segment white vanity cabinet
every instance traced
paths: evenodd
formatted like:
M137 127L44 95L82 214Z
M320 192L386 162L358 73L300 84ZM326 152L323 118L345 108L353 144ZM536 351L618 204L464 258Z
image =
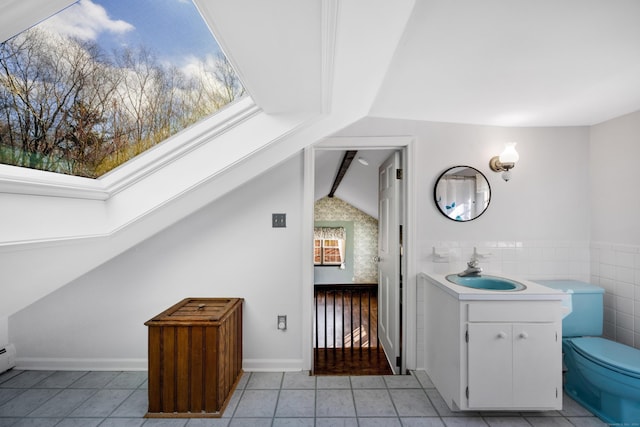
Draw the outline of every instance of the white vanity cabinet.
M425 367L434 384L451 410L557 410L562 408L562 369L561 340L562 296L552 291L547 294L543 286L540 290L533 283L529 294L529 281L526 290L517 292L504 292L469 290L461 286L439 282L437 278L422 274L420 281L424 284L425 306Z
M467 316L465 338L467 373L467 385L465 395L469 409L523 408L556 408L561 400L562 389L561 376L561 325L556 314L556 303L545 301L532 301L528 302L514 301L488 302L487 301L462 303L462 309L466 308ZM462 350L462 358L465 354L464 346Z

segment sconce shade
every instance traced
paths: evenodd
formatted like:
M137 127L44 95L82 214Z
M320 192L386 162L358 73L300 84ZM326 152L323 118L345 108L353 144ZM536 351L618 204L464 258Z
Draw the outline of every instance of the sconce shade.
M505 148L499 156L495 156L491 158L489 164L491 169L495 172L502 172L502 177L505 181L509 181L511 178L511 169L515 168L515 164L519 159L519 155L515 149L516 142L509 142L511 143L506 143Z
M515 148L516 142L509 142L511 143L506 143L505 148L499 157L501 163L516 163L519 159L519 155Z

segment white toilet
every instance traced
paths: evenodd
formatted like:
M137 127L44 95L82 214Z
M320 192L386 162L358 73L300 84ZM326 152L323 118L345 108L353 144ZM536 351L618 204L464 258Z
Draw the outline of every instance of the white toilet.
M636 425L640 424L640 350L599 337L602 333L603 323L603 289L588 283L569 280L544 280L537 282L549 287L562 290L571 294L572 312L563 319L563 359L567 370L564 379L564 388L566 393L591 411L604 421L611 424Z

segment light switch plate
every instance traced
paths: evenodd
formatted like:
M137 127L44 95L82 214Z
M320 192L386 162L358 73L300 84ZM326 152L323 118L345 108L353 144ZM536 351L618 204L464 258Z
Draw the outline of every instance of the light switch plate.
M287 329L287 316L285 315L278 315L277 318L278 318L277 329L279 330L283 330L283 331Z
M286 227L286 214L284 213L273 213L272 216L272 227L275 228L282 228Z

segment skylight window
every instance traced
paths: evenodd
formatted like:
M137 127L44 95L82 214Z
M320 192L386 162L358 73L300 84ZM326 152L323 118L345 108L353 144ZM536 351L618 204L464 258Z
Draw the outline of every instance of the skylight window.
M42 23L0 44L0 163L90 178L98 177L187 127L212 114L244 94L244 88L195 7L189 0L81 0Z

